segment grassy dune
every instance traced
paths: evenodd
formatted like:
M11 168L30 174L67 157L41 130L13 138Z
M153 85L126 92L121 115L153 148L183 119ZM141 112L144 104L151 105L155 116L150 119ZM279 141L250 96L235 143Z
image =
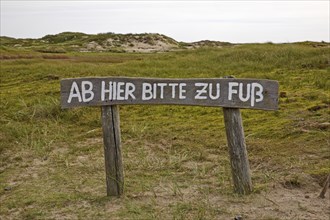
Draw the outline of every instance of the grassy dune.
M279 45L271 44L241 45L218 49L206 48L154 54L122 53L78 53L74 52L51 54L1 46L0 111L0 219L217 219L231 219L239 215L246 219L327 219L329 215L329 194L325 200L316 197L326 176L330 171L329 128L330 83L329 64L329 45L308 43ZM106 198L103 150L100 116L100 109L96 107L61 110L59 102L60 79L72 77L101 76L157 77L172 78L206 78L223 77L229 75L239 78L254 78L278 80L280 85L279 111L241 110L242 114L254 189L252 195L240 197L233 193L222 111L221 108L176 106L121 106L120 110L125 181L125 194L120 198Z

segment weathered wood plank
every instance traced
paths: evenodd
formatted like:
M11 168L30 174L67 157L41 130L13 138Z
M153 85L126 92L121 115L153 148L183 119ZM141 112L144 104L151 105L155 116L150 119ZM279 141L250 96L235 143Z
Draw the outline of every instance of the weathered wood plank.
M202 79L170 79L150 78L100 77L98 78L85 78L65 79L61 80L61 102L62 108L67 108L83 106L95 106L141 104L162 104L185 105L210 106L217 106L233 108L245 108L269 110L276 110L278 107L278 82L271 80L247 79L226 79L222 78Z
M243 126L242 121L241 114L239 109L229 108L223 108L225 127L227 139L229 155L230 155L231 167L234 186L234 191L239 194L249 194L252 190L252 185L249 165L248 158L245 141Z
M115 105L111 106L101 106L101 115L103 134L105 165L106 176L107 194L109 196L119 196L123 194L123 188L124 182L122 161L121 150L121 139L120 128L119 107Z

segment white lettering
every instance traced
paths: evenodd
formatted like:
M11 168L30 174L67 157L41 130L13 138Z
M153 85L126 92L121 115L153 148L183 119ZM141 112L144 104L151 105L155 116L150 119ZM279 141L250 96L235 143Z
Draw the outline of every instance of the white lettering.
M113 95L112 100L116 100L117 98L117 83L115 82L112 83L112 87Z
M164 97L164 87L167 86L167 83L158 83L158 85L160 89L160 98L163 99Z
M92 82L88 81L82 81L81 85L82 87L82 98L83 102L88 102L92 100L93 100L94 96L94 94L92 90L93 89L93 85ZM89 96L87 99L88 94Z
M129 96L130 96L134 101L136 98L133 93L134 93L135 89L135 85L132 83L128 83L130 82L126 83L125 92L125 100L128 100Z
M69 103L71 103L73 97L74 98L78 98L78 101L81 102L82 102L82 100L80 92L78 86L76 82L73 82L71 88L68 100L66 101Z
M124 91L125 93L124 88L121 87L125 86L125 83L123 82L118 82L117 85L117 100L125 100L124 93Z
M157 83L154 83L153 86L153 99L156 99L157 97Z
M176 86L178 86L178 83L169 83L169 86L173 87L172 88L172 98L174 99L176 95L175 90Z
M207 88L208 84L206 83L195 83L195 86L199 87L203 87L202 89L198 90L196 90L197 95L196 93L195 98L196 99L207 99L207 96L202 96L202 94L207 94Z
M109 95L109 100L113 99L112 98L111 95L112 97L112 83L110 80L109 85L109 89L106 89L105 87L105 83L103 80L101 83L101 101L103 101L107 98L105 98L105 93L108 93Z
M238 84L237 82L229 82L229 84L228 82L229 87L228 91L229 89L228 94L228 100L232 100L232 96L233 94L237 94L237 90L233 89L234 85L235 87L239 85Z
M149 83L143 83L142 86L142 100L148 100L152 99L153 95L152 90L152 85Z
M261 102L263 99L264 98L262 92L263 92L263 88L261 84L257 83L252 83L251 96L251 106L253 107L256 101L257 102ZM255 100L255 95L259 97L256 99ZM256 92L256 87L259 90L257 91Z
M109 81L108 85L110 86L107 89L105 81L102 81L101 84L101 101L105 101L106 99L107 94L108 96L108 100L127 100L130 98L129 97L134 100L137 98L134 95L135 90L135 86L133 83L117 82Z
M250 98L251 88L251 84L247 84L246 95L245 99L243 96L243 83L240 83L239 86L239 99L244 102L248 101ZM253 95L252 93L251 95Z
M232 100L233 96L233 94L238 94L238 96L239 100L243 102L247 102L249 99L251 107L254 107L256 102L260 102L264 99L263 92L263 87L261 84L257 83L251 83L246 84L246 89L245 98L244 95L244 85L243 83L231 82L229 83L228 100ZM236 87L239 86L238 90L235 88L232 87Z
M213 89L213 84L211 83L209 83L209 97L213 100L218 99L220 96L220 83L217 83L216 86L216 93L215 97L212 93Z
M186 85L186 83L180 83L179 86L179 99L185 99L186 97L184 93L186 93L186 91L183 87L187 86Z

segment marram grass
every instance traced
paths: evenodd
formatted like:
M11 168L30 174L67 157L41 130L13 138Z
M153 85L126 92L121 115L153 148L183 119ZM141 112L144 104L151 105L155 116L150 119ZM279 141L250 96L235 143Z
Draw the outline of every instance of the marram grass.
M250 44L216 49L211 48L152 54L84 53L68 53L51 58L37 52L13 50L1 46L1 55L16 56L10 59L1 59L0 113L0 219L206 219L229 219L237 214L233 205L239 203L254 206L254 201L261 194L272 192L272 186L280 184L306 187L310 184L320 183L329 171L329 88L330 84L329 63L329 47L314 47L308 44L264 44L254 45ZM60 79L65 78L93 76L115 76L181 78L206 78L223 77L230 75L240 78L254 78L278 80L280 85L279 111L241 110L242 114L254 188L254 194L241 198L232 193L230 164L227 151L222 108L178 106L120 106L120 112L125 182L124 196L120 198L106 198L102 135L99 107L61 110L60 105ZM245 217L257 216L264 220L271 217L266 212L254 215L247 211Z

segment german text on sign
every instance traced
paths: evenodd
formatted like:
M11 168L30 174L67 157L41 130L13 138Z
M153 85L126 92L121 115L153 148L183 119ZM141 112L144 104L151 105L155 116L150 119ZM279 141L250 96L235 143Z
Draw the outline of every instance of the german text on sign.
M233 108L246 108L270 110L276 110L278 99L278 82L270 80L244 79L225 79L221 78L217 79L168 79L146 78L109 77L87 78L65 79L61 80L61 104L63 108L83 106L93 106L131 104L164 104L187 105L210 106L217 106Z

